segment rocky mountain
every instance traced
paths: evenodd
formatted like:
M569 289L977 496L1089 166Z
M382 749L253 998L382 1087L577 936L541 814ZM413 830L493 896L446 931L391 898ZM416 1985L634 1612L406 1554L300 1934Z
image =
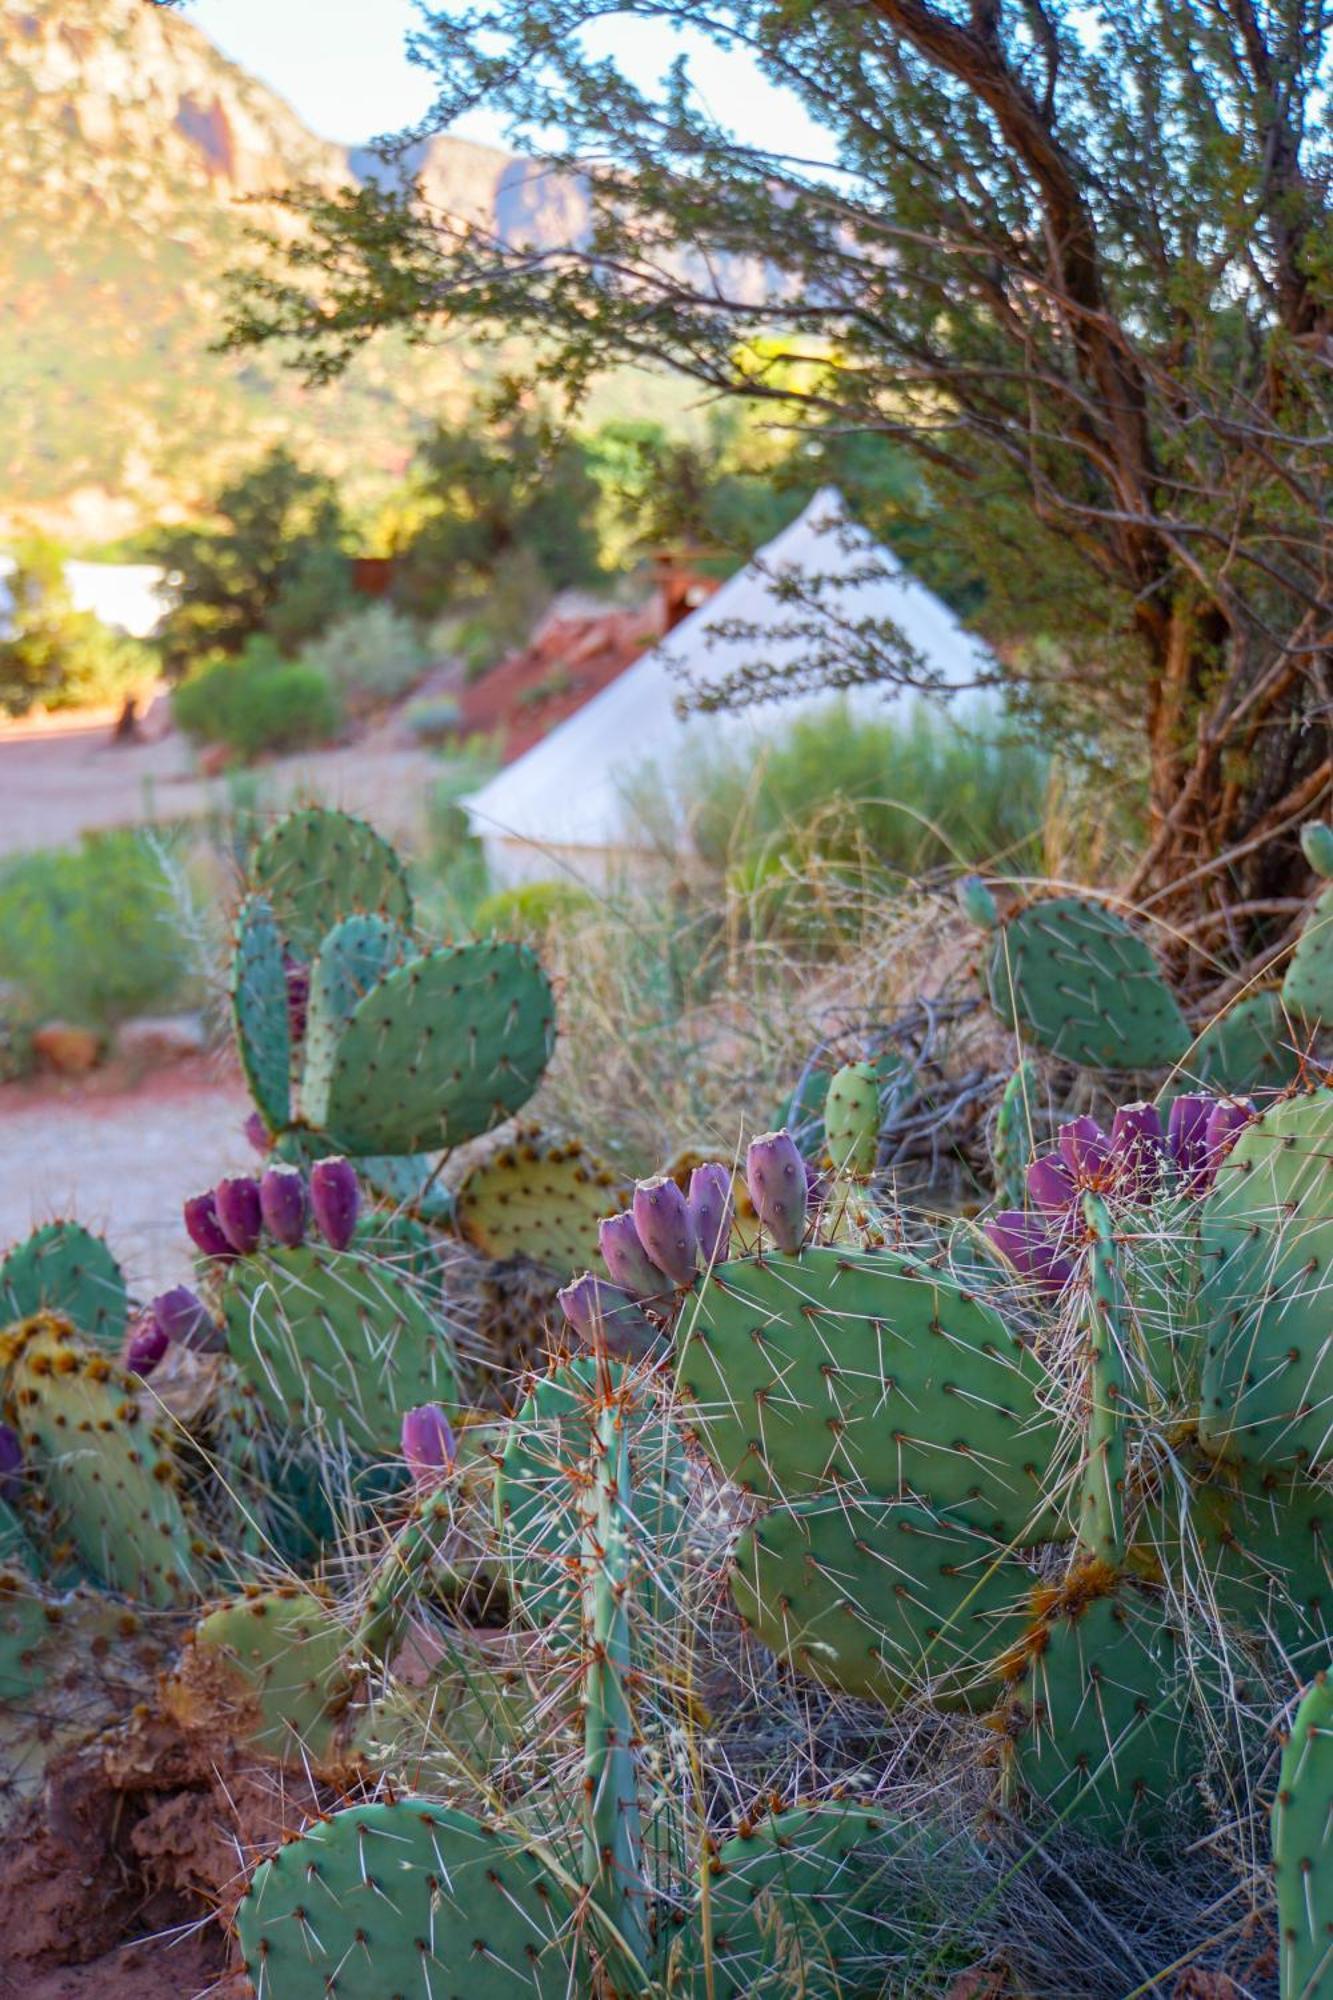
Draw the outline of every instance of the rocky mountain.
M251 254L249 231L281 220L265 196L298 179L334 186L370 169L370 157L317 140L279 98L222 56L187 18L139 0L0 0L0 505L0 536L35 527L84 541L106 540L151 519L187 513L225 475L280 440L369 493L403 472L420 424L463 407L493 358L457 344L426 352L379 343L332 389L309 389L270 356L224 356L209 352L222 324L225 273ZM533 163L447 137L432 141L417 163L434 201L530 241L579 225L579 191Z

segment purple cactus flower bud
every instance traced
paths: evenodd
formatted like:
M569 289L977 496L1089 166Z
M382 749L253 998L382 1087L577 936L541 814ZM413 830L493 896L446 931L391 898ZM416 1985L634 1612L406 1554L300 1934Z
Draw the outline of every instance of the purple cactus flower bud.
M304 1240L308 1203L304 1178L299 1169L291 1165L275 1164L264 1171L259 1186L261 1212L264 1224L275 1240L285 1247L298 1247Z
M697 1245L693 1220L684 1195L674 1180L667 1176L659 1176L637 1184L632 1209L633 1221L641 1244L654 1265L676 1286L687 1286L694 1280L697 1262Z
M1081 1116L1061 1126L1058 1136L1058 1146L1061 1157L1079 1187L1099 1182L1105 1171L1109 1155L1109 1138L1097 1121L1089 1116Z
M733 1192L731 1171L721 1163L711 1162L695 1168L691 1175L688 1197L688 1205L695 1228L700 1258L705 1267L726 1260L729 1254L733 1219Z
M584 1274L556 1294L565 1318L586 1346L615 1358L637 1363L655 1350L661 1338L635 1302L619 1288L590 1274Z
M310 971L308 966L286 955L284 964L287 992L287 1009L289 1033L293 1042L298 1044L304 1040L307 1025L310 984Z
M167 1333L150 1312L143 1316L130 1331L124 1349L123 1364L127 1371L143 1378L150 1376L160 1363L169 1345Z
M1203 1180L1205 1185L1210 1181L1231 1149L1240 1133L1256 1114L1254 1105L1247 1099L1231 1099L1217 1102L1210 1112L1205 1132Z
M238 1254L249 1255L258 1248L262 1232L262 1215L258 1182L253 1177L237 1175L222 1178L214 1191L217 1220L230 1245Z
M404 1415L401 1428L402 1453L417 1486L430 1487L441 1483L452 1473L457 1457L457 1439L445 1413L439 1404L431 1403L414 1408Z
M196 1293L187 1286L178 1286L158 1295L151 1303L149 1310L152 1319L161 1330L165 1340L197 1352L220 1352L225 1344L220 1329Z
M631 1295L640 1298L660 1297L666 1289L662 1273L649 1257L641 1241L632 1213L624 1211L599 1222L599 1248L612 1281Z
M22 1486L23 1454L21 1442L17 1432L7 1425L0 1424L0 1499L11 1502L18 1498Z
M995 1248L1018 1272L1052 1293L1058 1293L1069 1283L1075 1273L1071 1259L1062 1255L1043 1227L1039 1218L1022 1211L1003 1211L983 1224L984 1233Z
M272 1149L273 1139L261 1115L256 1111L249 1114L244 1122L242 1130L246 1138L256 1151L264 1156Z
M1115 1113L1110 1142L1110 1167L1117 1181L1130 1196L1147 1198L1166 1160L1166 1147L1160 1116L1154 1103L1141 1101L1122 1106Z
M202 1254L209 1257L233 1258L236 1254L219 1221L214 1191L209 1191L186 1200L183 1207L185 1225L191 1239Z
M1028 1194L1039 1208L1054 1213L1062 1213L1078 1200L1074 1177L1060 1160L1049 1156L1032 1162L1027 1171L1026 1180Z
M804 1161L786 1129L757 1137L748 1147L746 1165L747 1188L759 1218L780 1251L794 1253L799 1250L805 1234L807 1205L807 1182Z
M1193 1187L1207 1168L1207 1126L1216 1102L1211 1096L1200 1094L1183 1094L1173 1099L1168 1116L1168 1146L1171 1158L1187 1186Z
M346 1158L334 1156L318 1161L310 1171L310 1198L315 1221L328 1244L337 1252L346 1249L352 1238L360 1211L360 1191L356 1172Z

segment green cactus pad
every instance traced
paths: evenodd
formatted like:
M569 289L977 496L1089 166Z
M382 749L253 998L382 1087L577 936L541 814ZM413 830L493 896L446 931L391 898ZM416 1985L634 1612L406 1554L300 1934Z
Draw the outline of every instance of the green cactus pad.
M1011 1782L1070 1826L1096 1837L1117 1839L1130 1828L1145 1842L1181 1836L1181 1792L1199 1767L1201 1746L1191 1719L1191 1680L1177 1635L1165 1622L1157 1601L1129 1583L1111 1591L1113 1573L1096 1564L1076 1578L1035 1623L1021 1654L1011 1660L1012 1695L997 1724L1005 1744Z
M418 1218L423 1222L443 1228L453 1224L455 1213L454 1192L438 1178L436 1156L425 1154L390 1155L358 1155L356 1167L361 1178L381 1200Z
M991 1002L1002 1021L1063 1060L1091 1067L1146 1069L1174 1064L1185 1056L1192 1040L1181 1011L1145 944L1118 916L1097 903L1074 897L1055 897L1028 904L1009 917L994 936L987 962L987 983Z
M1333 1993L1333 1745L1333 1685L1322 1671L1307 1689L1297 1709L1282 1756L1271 1824L1279 1935L1282 2000L1328 2000Z
M700 1280L677 1321L678 1384L703 1445L724 1475L757 1494L793 1497L836 1489L888 1498L916 1497L1009 1543L1043 1538L1054 1519L1046 1486L1060 1457L1059 1424L1040 1404L1043 1370L994 1310L914 1260L891 1253L815 1248L799 1254L728 1261Z
M16 1330L5 1399L39 1487L44 1538L57 1548L68 1539L88 1577L107 1588L164 1608L181 1604L198 1595L206 1573L205 1552L187 1520L178 1488L177 1473L164 1439L148 1424L130 1381L62 1321L41 1315Z
M359 1004L389 972L415 957L415 948L407 934L386 918L370 915L354 915L337 924L322 941L311 971L301 1091L301 1113L308 1124L318 1129L326 1123L328 1092L336 1062L338 1045Z
M224 1716L230 1739L296 1768L334 1764L347 1729L347 1712L358 1685L347 1659L352 1634L331 1604L308 1590L291 1587L268 1592L253 1592L212 1610L194 1627L168 1695L168 1706L180 1719L197 1724Z
M328 933L345 918L357 914L377 915L406 930L413 924L413 906L403 866L393 847L364 821L339 811L313 807L290 813L271 828L253 852L250 867L251 884L267 898L289 951L310 962Z
M389 1266L357 1255L308 1244L295 1249L271 1249L237 1261L226 1271L223 1304L229 1352L275 1421L344 1438L353 1448L380 1454L397 1453L402 1415L427 1400L455 1404L457 1387L452 1345L447 1329L430 1313L418 1292Z
M992 1139L992 1166L997 1203L1005 1209L1023 1209L1027 1204L1025 1170L1037 1151L1032 1117L1038 1101L1040 1082L1036 1064L1024 1060L1008 1079L997 1108Z
M874 1063L860 1062L843 1066L832 1078L824 1105L825 1146L835 1171L857 1178L868 1178L875 1170L880 1124L879 1076Z
M1288 965L1282 988L1282 1001L1291 1014L1308 1023L1323 1024L1333 1019L1333 892L1333 887L1323 892L1306 922Z
M270 907L262 897L251 896L242 906L236 921L230 983L232 1015L240 1059L252 1097L269 1133L280 1133L291 1121L291 1071L292 1053L287 986L281 938Z
M990 1708L995 1700L994 1660L1024 1637L1034 1576L996 1544L907 1502L822 1498L773 1509L742 1535L731 1590L742 1615L770 1649L821 1683L893 1707L927 1690L935 1707Z
M1208 1025L1184 1059L1170 1095L1197 1087L1235 1095L1259 1094L1283 1090L1297 1079L1301 1066L1296 1036L1280 995L1275 989L1266 989L1243 997Z
M706 1902L675 1948L688 2000L778 2000L798 1992L804 2000L850 2000L850 1996L926 1991L948 1895L944 1842L937 1832L853 1804L834 1803L788 1809L725 1841L711 1867Z
M475 1248L497 1261L521 1255L565 1277L594 1265L598 1252L598 1223L601 1218L625 1207L629 1196L623 1178L576 1140L560 1141L534 1129L517 1133L514 1141L471 1170L457 1191L456 1212L458 1232Z
M105 1242L75 1222L62 1220L47 1224L9 1252L0 1265L0 1327L29 1318L46 1310L70 1321L86 1339L109 1351L118 1351L126 1330L129 1307L124 1274Z
M1126 1475L1126 1432L1125 1357L1128 1347L1126 1299L1117 1254L1114 1227L1105 1201L1090 1191L1083 1197L1083 1211L1089 1234L1088 1355L1084 1460L1073 1498L1074 1533L1084 1555L1109 1565L1120 1567L1125 1559L1124 1495Z
M626 1370L614 1364L603 1377L593 1356L580 1356L536 1381L511 1423L495 1485L496 1524L525 1617L536 1626L559 1627L565 1638L575 1639L580 1613L581 1495L588 1482L580 1475L593 1450L593 1404L605 1386L614 1395L627 1380ZM675 1573L684 1546L688 1516L688 1466L680 1439L647 1394L642 1404L629 1411L631 1476L634 1498L634 1551L639 1566L634 1609L646 1619L659 1622L669 1616L675 1597Z
M359 1005L340 1041L327 1095L326 1130L349 1153L415 1153L456 1146L493 1128L520 1109L540 1082L554 1042L554 1005L549 984L536 957L523 945L499 942L466 945L425 955L389 974Z
M389 2000L565 2000L593 1989L573 1931L571 1898L537 1858L513 1838L433 1800L408 1797L389 1803L349 1807L313 1825L259 1867L235 1917L245 1966L257 1991L276 2000Z
M1333 1300L1333 1091L1324 1089L1274 1105L1246 1127L1221 1165L1201 1215L1202 1317L1209 1334L1204 1364L1200 1437L1214 1453L1272 1467L1317 1464L1333 1455L1333 1357L1327 1335Z

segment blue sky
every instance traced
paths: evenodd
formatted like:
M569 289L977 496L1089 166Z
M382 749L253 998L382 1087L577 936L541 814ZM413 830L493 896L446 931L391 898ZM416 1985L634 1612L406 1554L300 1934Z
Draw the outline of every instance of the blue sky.
M286 98L310 127L326 138L353 143L404 126L423 114L432 100L428 78L405 58L404 37L418 19L413 0L248 0L192 0L185 13L227 54ZM722 53L699 40L688 45L692 75L712 111L723 111L744 139L760 144L823 152L797 105L765 83L747 57ZM647 22L612 19L597 33L598 52L612 52L642 81L656 75L683 45L678 37ZM484 112L457 129L466 137L503 144L499 123Z

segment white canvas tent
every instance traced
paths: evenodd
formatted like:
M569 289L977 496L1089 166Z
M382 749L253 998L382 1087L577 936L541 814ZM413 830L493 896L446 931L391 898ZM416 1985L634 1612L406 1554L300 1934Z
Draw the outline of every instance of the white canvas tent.
M858 716L878 717L917 698L894 688L863 687L841 698L822 691L681 719L676 706L685 687L713 685L756 659L781 667L808 657L811 641L791 628L811 616L777 594L777 579L794 575L818 579L818 615L830 634L863 621L892 621L947 688L971 687L993 667L993 660L944 605L867 534L849 523L836 490L824 488L795 520L698 610L541 741L462 802L497 879L507 883L568 875L599 887L648 851L647 834L636 831L626 800L651 765L657 795L670 806L674 773L695 745L756 746L800 717L844 699Z

